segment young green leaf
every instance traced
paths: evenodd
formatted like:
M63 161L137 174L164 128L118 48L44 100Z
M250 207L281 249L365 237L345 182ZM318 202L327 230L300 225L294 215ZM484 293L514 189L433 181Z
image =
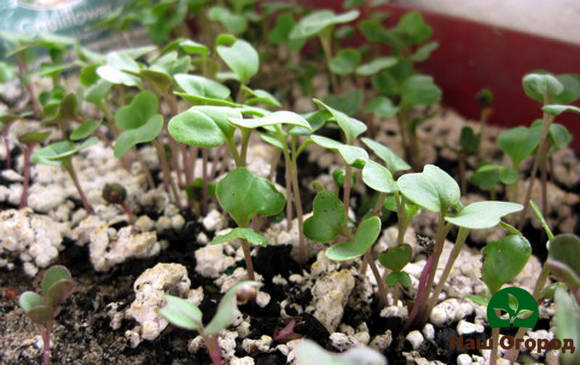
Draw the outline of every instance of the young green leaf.
M194 146L205 147L216 147L221 145L227 140L232 139L235 129L228 122L228 118L241 118L241 113L237 110L233 108L216 106L196 106L172 118L168 124L168 130L172 137L179 142Z
M234 228L229 234L217 236L211 241L211 244L216 244L223 243L238 239L243 239L250 243L257 245L268 246L268 240L262 235L249 228L244 228L238 227Z
M463 208L457 215L452 217L448 216L445 220L457 226L470 229L482 229L494 227L498 224L503 216L523 210L523 206L521 204L508 202L496 201L484 201L482 202L474 202Z
M186 94L202 98L217 99L227 99L230 95L230 89L223 85L217 82L198 75L180 74L176 74L174 77L175 81ZM179 92L178 95L182 95Z
M575 234L558 234L550 243L548 259L545 264L549 268L551 272L561 280L567 283L570 288L576 289L580 288L580 266L578 265L580 258L580 239Z
M120 128L124 130L137 128L143 125L152 117L157 114L159 109L157 97L151 91L142 91L135 96L131 103L119 109L115 114L115 124Z
M485 257L482 270L482 278L492 293L496 292L506 283L513 279L523 268L527 262L531 253L531 247L527 239L520 235L510 235L500 240L489 242L482 251Z
M359 64L361 59L361 55L357 50L353 49L343 49L338 52L336 56L329 60L328 65L330 71L336 74L341 76L345 76L353 73L356 69Z
M474 154L478 151L480 143L480 136L476 134L472 128L468 126L464 126L461 130L460 137L460 143L461 149L465 152L470 154Z
M263 104L267 106L276 107L281 107L280 103L273 95L268 92L264 90L258 89L254 90L244 85L243 87L244 91L248 93L251 97L246 100L244 104L248 105Z
M335 244L326 250L325 255L332 260L337 261L345 261L357 258L365 254L375 242L379 235L381 230L381 221L376 215L361 222L355 233L354 237L351 241Z
M568 111L578 113L580 113L580 108L576 106L572 105L561 105L554 104L550 105L547 105L541 108L546 113L557 116L564 112Z
M398 156L390 149L382 144L373 140L369 138L363 137L361 140L376 156L383 160L391 172L396 172L411 169L411 166Z
M246 167L239 167L229 173L218 183L216 193L219 203L232 217L240 227L247 227L253 216L257 214L264 216L270 216L275 215L283 210L285 203L284 195L277 191L274 185L266 179L254 176Z
M333 193L326 190L318 192L313 203L313 215L304 221L303 225L304 229L304 234L310 239L319 242L328 242L333 240L342 230L345 226L346 222L346 213L344 205L341 200L336 197Z
M295 352L297 365L311 365L314 358L318 365L351 365L355 364L374 365L386 365L387 363L386 359L376 351L366 347L354 347L342 353L332 353L321 347L313 341L305 339L297 346Z
M454 206L460 202L460 190L456 181L444 171L435 165L428 164L424 168L422 173L412 173L403 175L397 180L400 190L406 198L425 209L437 212L446 212L447 208Z
M365 64L358 66L356 70L356 74L360 76L365 76L365 77L374 75L387 68L394 66L398 62L398 58L390 56L386 57L377 58Z
M383 96L379 96L374 99L368 102L364 110L367 113L372 113L378 118L384 119L392 117L396 115L399 110L399 108L393 104L393 102L387 97Z
M367 128L365 124L358 120L350 117L344 113L337 110L327 105L320 100L316 99L312 99L316 104L330 112L333 118L337 123L345 135L347 144L352 144L359 135L365 132Z
M329 94L325 96L323 100L325 104L349 116L355 116L360 110L364 98L364 94L362 90L358 89L353 89L346 94L341 96L334 94Z
M529 97L541 103L544 103L545 98L551 99L564 91L564 87L557 78L550 74L538 73L529 73L524 76L522 80L522 85L525 92Z
M420 74L418 75L413 75L403 82L401 86L401 91L402 105L409 107L415 105L430 105L438 103L441 99L442 93L441 89L435 84L432 77Z
M531 154L539 144L541 131L536 128L529 128L522 126L513 128L502 131L498 137L498 144L501 150L511 158L512 162L515 167L519 166L523 160Z
M137 127L131 129L127 129L118 136L115 142L114 149L114 155L118 158L122 157L132 147L140 143L150 142L156 138L163 128L163 120L161 114L156 114L151 117L143 124Z
M39 143L45 140L51 133L52 132L48 131L46 132L31 132L18 136L18 140L19 142L24 144L33 143Z
M27 313L34 308L45 305L44 298L40 295L36 293L30 291L26 291L20 295L19 300L19 304L22 309Z
M35 151L32 156L32 162L50 166L62 166L62 160L71 156L82 149L86 148L98 142L98 138L93 136L86 140L81 144L76 145L70 141L62 141L51 144Z
M292 30L289 37L292 40L309 38L319 34L326 28L338 24L348 23L359 17L359 10L354 10L338 15L330 10L319 10L311 13L300 20Z
M407 44L409 45L422 43L426 41L431 37L432 33L432 29L429 25L424 22L423 16L419 12L413 11L414 12L409 12L402 16L397 25L396 30L401 33Z
M398 272L402 270L405 265L409 262L412 256L412 249L410 245L406 244L401 244L400 246L394 247L389 248L378 256L379 262L385 267L393 271Z
M398 272L391 272L385 279L386 284L391 287L397 285L395 284L399 283L404 287L410 287L412 282L410 277L406 272L400 271Z
M433 41L425 44L419 47L410 57L413 62L421 62L427 60L432 52L439 48L439 43L435 41Z
M59 281L66 280L73 280L69 270L65 267L61 265L55 265L50 268L45 274L42 283L42 291L43 295L47 295L51 287Z
M305 128L311 130L310 123L300 115L289 111L277 111L266 116L257 118L242 119L232 118L228 119L230 123L237 126L250 129L274 125L286 124Z
M246 30L247 26L247 22L246 18L241 15L234 13L227 8L222 6L214 6L207 10L207 15L208 19L221 23L227 31L235 35L242 34Z
M70 134L69 138L73 141L78 141L87 138L92 135L94 131L96 131L102 122L101 120L97 121L98 120L87 120L80 125Z
M317 135L313 135L309 138L316 144L322 147L333 151L337 151L348 165L358 168L362 168L368 160L368 155L366 151L360 147L348 145L342 143L326 137Z
M200 309L192 303L185 299L166 294L165 295L166 305L159 310L159 314L172 324L181 328L192 330L199 330L202 326L202 313Z
M362 170L362 178L364 183L368 186L374 190L385 193L392 193L399 190L399 188L397 184L393 178L391 173L388 169L377 163L369 159L366 163Z
M216 313L204 331L205 335L210 336L218 333L232 324L236 317L237 305L237 292L241 290L256 289L262 286L262 283L254 281L244 281L235 285L230 289L228 291L221 300L218 306Z
M217 48L217 53L228 66L239 78L242 84L246 85L253 76L258 72L259 66L259 57L257 51L247 42L239 39L228 46L220 45Z

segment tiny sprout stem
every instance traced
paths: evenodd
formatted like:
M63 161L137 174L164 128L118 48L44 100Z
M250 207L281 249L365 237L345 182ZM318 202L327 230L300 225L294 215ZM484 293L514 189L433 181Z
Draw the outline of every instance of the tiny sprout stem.
M327 66L332 58L332 27L329 27L321 32L319 35L320 40L326 60ZM335 74L329 71L332 89L333 93L337 93L339 89L338 81Z
M71 157L66 157L68 158L63 159L63 167L69 174L79 194L82 203L84 208L88 214L92 214L93 210L84 192L81 187L75 170L73 166Z
M37 98L31 81L26 79L28 71L28 66L26 62L25 58L22 52L19 52L17 56L17 61L19 72L19 76L20 82L26 90L28 94L31 101L35 117L40 119L42 108Z
M427 288L426 284L427 278L431 270L432 265L433 261L433 255L430 255L427 260L424 267L420 277L415 303L414 303L404 328L406 330L412 325L413 325L420 311L423 302L427 295Z
M50 343L51 331L50 324L45 327L46 326L41 326L42 337L43 343L43 360L42 364L45 365L49 365L51 356Z
M213 363L213 365L221 365L222 363L221 352L219 346L218 337L217 333L216 335L204 336L203 335L208 351L209 355Z
M207 148L203 148L202 151L202 189L201 206L202 214L206 214L208 207L208 173L207 169L208 157L208 152Z
M480 146L479 151L481 154L483 144L486 137L486 127L487 121L491 112L491 108L489 107L485 107L481 109L480 120Z
M401 136L401 141L405 158L405 160L409 161L414 168L415 168L412 156L410 151L406 126L407 122L407 112L405 109L401 109L396 115L399 132Z
M499 328L492 328L492 341L493 339L492 351L490 355L490 365L496 365L497 363L498 352L499 344L499 338L500 334L499 332Z
M305 238L303 231L303 211L301 199L299 183L298 178L297 157L296 148L296 138L297 138L294 134L292 137L291 144L292 154L290 158L291 164L291 168L292 184L295 202L295 206L297 217L298 222L299 244L299 259L302 263L306 262L307 251Z
M173 196L173 200L178 207L181 208L181 205L179 200L179 196L173 180L171 176L166 154L163 145L157 140L153 140L153 143L156 148L163 172L163 177L164 183L166 190L170 189Z
M242 248L243 250L246 267L248 274L248 279L253 281L254 279L255 281L255 276L252 259L251 256L251 252L249 244L245 239L241 239L242 243Z
M385 306L387 302L387 288L385 283L377 267L374 259L371 254L372 248L365 253L364 259L368 264L377 282L378 287L379 301L379 305L381 308Z
M466 154L463 150L459 152L459 174L461 189L461 191L464 195L467 191L466 168Z
M286 213L287 229L289 232L292 228L293 215L292 206L293 206L292 201L292 182L290 167L290 160L287 153L284 153L285 165L286 166L285 173L285 182L287 195L286 204Z
M268 178L270 181L274 182L275 180L277 168L280 161L281 155L282 154L280 150L276 148L275 154L273 158L271 163L270 170Z
M238 152L234 141L232 140L234 139L228 139L227 138L226 143L231 153L236 165L236 167L239 167L244 166L244 162L242 161L241 157ZM195 154L194 157L195 159Z
M374 207L373 206L372 215L374 215L380 217L382 216L382 208L384 201L386 197L386 193L382 192L380 192L377 198L377 200Z
M133 225L135 222L135 215L127 202L126 203L125 201L120 204L123 210L126 214L128 218L129 222L129 224Z
M242 140L240 161L242 165L240 166L246 166L247 157L247 153L249 142L249 141L252 131L251 129L243 128L242 129Z
M394 192L395 201L397 206L398 226L398 234L395 248L403 243L404 243L404 237L409 225L410 221L406 216L405 211L405 205L406 201L404 196L400 195L398 191Z
M345 168L345 177L344 184L343 199L343 203L344 203L347 215L349 210L350 204L351 187L352 173L352 167L346 163Z
M33 143L27 143L24 150L24 178L21 198L20 202L19 209L22 209L27 206L28 193L30 181L30 164L31 154L33 147Z
M465 241L470 233L470 230L465 228L460 227L456 240L455 244L450 254L443 272L438 283L433 292L428 302L427 307L427 313L430 313L432 309L435 305L449 275Z
M528 209L529 209L529 202L531 198L532 191L535 181L535 179L540 163L544 164L547 150L547 137L549 130L554 118L551 114L543 112L543 128L539 144L533 164L530 176L530 180L523 203L524 207L520 215L520 220L518 228L521 231L523 228ZM546 99L544 105L546 105L547 103Z

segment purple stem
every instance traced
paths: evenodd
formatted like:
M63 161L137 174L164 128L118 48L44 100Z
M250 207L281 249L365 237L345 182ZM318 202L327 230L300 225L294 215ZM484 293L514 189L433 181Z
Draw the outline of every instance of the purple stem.
M45 365L49 365L50 363L51 352L50 348L50 344L51 330L49 326L45 327L42 327L42 331L43 349L43 360L42 364Z
M219 346L218 339L218 335L212 335L210 336L206 336L205 339L206 344L210 358L211 358L214 365L221 365L222 363L221 352Z
M413 323L419 312L424 307L427 297L427 282L432 265L433 264L434 254L431 254L428 259L421 274L415 303L413 305L411 312L405 325L405 328L409 328Z

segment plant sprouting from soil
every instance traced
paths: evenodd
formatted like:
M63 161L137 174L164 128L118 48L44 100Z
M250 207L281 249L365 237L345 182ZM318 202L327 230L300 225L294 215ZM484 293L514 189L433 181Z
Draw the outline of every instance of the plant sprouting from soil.
M135 216L132 210L126 200L127 198L127 192L125 188L121 184L117 183L110 184L105 184L102 191L102 198L107 202L111 204L119 204L123 210L127 215L130 224L134 224L135 220Z
M30 164L31 160L32 152L35 146L43 141L52 133L49 131L45 132L32 132L26 133L18 137L19 142L24 145L24 179L22 187L21 199L20 201L19 208L21 209L27 206L28 192L30 182L31 168Z
M203 314L199 308L187 300L167 294L165 296L167 303L159 312L167 321L174 325L184 329L198 331L203 338L209 354L214 365L222 365L221 352L218 341L220 331L227 328L234 322L238 309L238 305L255 299L258 289L263 284L253 281L244 281L235 285L224 295L219 304L215 315L207 325L202 324Z
M367 347L354 347L340 354L329 352L312 340L302 340L295 350L296 356L296 361L297 365L304 365L311 364L314 360L317 364L324 365L386 365L387 361L381 354L374 350Z
M83 206L87 213L92 214L93 210L81 186L75 169L72 162L72 157L79 151L97 143L98 139L93 136L78 144L67 140L53 143L35 151L32 156L32 161L35 163L41 164L49 166L60 167L68 173L72 180L79 194Z
M486 139L486 130L487 122L493 110L492 107L494 96L491 90L485 88L478 91L476 95L476 99L477 103L480 108L480 117L479 124L480 122L479 136L480 144L483 144Z
M41 330L43 343L43 365L50 365L50 341L53 322L60 310L60 307L72 293L74 286L71 274L66 267L59 265L55 265L46 271L41 286L41 294L29 291L22 293L19 298L19 305L24 310L27 315Z

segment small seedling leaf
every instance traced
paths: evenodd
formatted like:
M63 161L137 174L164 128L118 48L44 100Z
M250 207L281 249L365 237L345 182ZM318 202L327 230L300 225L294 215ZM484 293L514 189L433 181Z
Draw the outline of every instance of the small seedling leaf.
M399 188L397 184L393 178L391 173L388 169L377 163L371 160L368 160L362 170L362 178L364 183L368 186L374 190L385 193L392 193L399 190Z
M381 228L381 221L376 215L361 222L352 240L347 242L335 244L326 250L325 255L332 260L337 261L345 261L354 259L362 256L370 249L380 234Z
M41 295L30 291L26 291L20 295L19 300L19 304L22 309L27 313L34 308L46 305L45 304L44 299Z
M541 108L546 113L557 116L564 112L569 111L569 112L580 113L580 108L576 106L572 105L558 105L552 104L554 105L547 105Z
M368 63L358 66L356 70L357 75L366 77L374 75L387 68L394 66L398 62L398 58L388 56L390 57L385 57L377 58Z
M421 173L411 173L403 175L399 178L397 182L402 193L405 197L421 207L436 212L446 212L447 208L454 206L460 202L460 190L456 181L444 171L435 165L427 164Z
M551 99L564 91L564 87L557 78L553 75L545 73L531 73L524 76L522 80L522 85L525 92L529 97L541 103L544 103L544 97Z
M174 78L176 82L185 94L212 99L227 99L230 95L230 89L223 85L217 82L199 75L179 74L175 74Z
M343 49L338 52L336 56L329 60L328 65L330 71L336 74L341 76L345 76L353 73L356 69L359 64L361 59L361 55L357 50L353 49Z
M71 133L69 138L73 141L78 141L87 138L92 135L94 131L96 131L102 122L101 120L97 121L98 120L89 120L84 122L80 125Z
M310 123L300 115L289 111L277 111L266 116L257 118L240 119L234 118L229 119L230 123L240 127L251 129L274 125L286 124L305 128L311 130Z
M431 42L429 42L419 47L410 57L413 62L420 62L424 61L428 59L432 52L439 48L439 43L435 41Z
M239 78L242 84L246 85L253 76L258 72L259 66L259 57L257 51L247 42L239 39L229 46L221 45L217 46L217 53L228 66Z
M146 124L152 117L158 113L159 107L157 97L151 91L142 91L134 97L131 103L119 109L115 114L115 125L124 130L139 128Z
M484 201L482 202L474 202L465 207L454 217L446 217L445 220L457 226L469 229L482 229L494 227L498 224L503 216L523 210L523 206L517 203L498 201Z
M316 99L312 99L316 104L330 112L333 118L337 123L345 135L347 144L352 144L360 134L364 133L367 129L366 125L362 122L356 119L350 117L344 113L333 108L327 105L320 100Z
M380 263L385 267L393 271L398 272L402 270L405 265L410 261L412 254L412 249L410 245L406 244L401 244L400 246L388 248L385 252L381 253L378 258Z
M244 228L238 227L234 228L229 234L217 236L211 241L211 244L218 244L227 242L238 239L243 239L250 243L257 245L268 246L268 240L262 235L249 228Z
M222 131L212 118L198 110L192 108L179 114L171 119L168 124L168 130L172 137L178 142L193 146L197 146L207 148L221 146L225 141L224 135Z
M202 326L202 313L200 309L192 303L185 299L166 294L164 297L167 303L164 307L159 310L159 314L172 324L179 327L190 330L199 330Z
M71 280L72 278L69 270L65 267L61 265L56 265L48 269L44 276L42 283L42 291L43 295L47 294L52 285L61 280Z
M580 309L576 298L573 294L569 294L566 290L560 288L556 290L555 296L556 312L555 316L556 332L557 337L562 341L565 339L571 339L572 343L580 343ZM572 352L560 353L560 360L564 364L570 365L577 364L580 360L580 352L576 351Z
M32 156L32 162L50 166L62 166L62 159L72 156L73 154L98 142L98 138L93 136L86 140L81 144L76 145L70 141L62 141L51 144L35 151Z
M325 28L337 24L348 23L359 17L359 10L354 10L338 15L330 10L318 10L320 11L315 11L304 17L294 26L289 36L290 40L305 39L320 34Z
M510 235L498 241L489 242L483 250L483 253L485 257L482 270L482 278L488 287L491 293L495 293L506 283L513 279L523 268L529 259L531 252L531 247L527 239L520 235Z
M51 133L52 132L48 131L46 132L31 132L21 135L18 137L18 141L25 144L32 143L39 143L45 140Z
M257 214L264 216L270 216L278 214L283 210L285 203L285 196L279 192L271 182L266 179L258 177L253 174L245 167L239 167L229 173L218 183L216 193L219 203L232 217L240 227L247 227L253 216Z
M403 82L401 86L401 91L402 103L404 106L423 105L430 105L438 103L441 99L442 93L441 89L435 84L432 77L425 75L413 75Z
M55 282L51 285L47 293L45 294L46 302L49 307L54 308L60 305L65 302L68 297L72 294L74 287L74 282L71 280L62 279Z
M303 226L305 235L310 239L319 242L328 242L333 240L342 230L345 226L346 222L346 213L344 205L333 193L326 190L318 192L313 203L313 215L304 221Z
M360 147L348 145L342 143L323 136L316 135L312 135L311 140L318 145L324 148L329 149L333 151L337 151L348 165L358 168L363 168L369 157L366 151Z
M280 103L273 95L266 91L261 89L252 89L246 86L243 86L243 89L252 96L245 101L245 105L252 105L261 104L272 107L281 107Z
M395 172L412 169L410 165L397 155L389 148L384 145L369 138L364 137L360 140L382 160L383 160L391 172Z
M257 289L264 284L254 281L243 281L233 286L223 297L219 304L215 315L205 329L205 335L211 336L218 333L232 324L236 317L237 305L237 292L240 290Z
M409 275L405 272L400 271L398 272L392 272L388 275L387 276L385 280L386 284L391 287L397 285L395 284L399 283L404 287L410 287L411 285L411 279Z
M136 128L126 130L117 137L114 147L114 153L115 157L119 158L125 154L130 148L140 143L150 142L156 138L163 128L163 119L161 115L157 114L151 117L146 123Z
M387 97L383 96L379 96L369 101L364 110L366 113L370 113L374 114L377 118L384 119L392 117L396 115L399 110L399 108L393 104L393 102Z
M498 137L498 144L501 150L511 158L512 162L515 167L519 166L523 160L531 154L539 144L541 135L541 130L538 128L529 128L522 126L508 129L501 132Z
M561 280L567 283L569 287L576 289L580 288L580 267L578 264L580 261L580 239L575 234L560 234L550 241L548 259L545 265L547 265L551 272Z

